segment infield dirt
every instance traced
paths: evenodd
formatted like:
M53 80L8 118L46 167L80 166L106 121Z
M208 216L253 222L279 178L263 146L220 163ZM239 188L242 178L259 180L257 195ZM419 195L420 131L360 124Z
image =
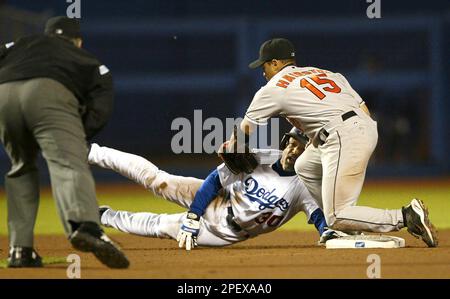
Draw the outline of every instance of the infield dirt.
M119 243L131 261L131 268L124 270L111 270L102 265L93 255L77 252L71 248L69 242L62 236L36 236L36 248L43 257L65 257L72 253L77 253L81 258L81 278L230 278L256 278L260 279L277 278L367 278L367 269L371 263L366 260L370 254L379 254L381 262L381 278L450 278L450 230L439 231L440 243L439 248L426 248L423 242L414 238L404 231L391 234L405 238L407 247L400 249L368 249L330 250L315 245L319 236L314 232L281 231L260 236L242 243L223 248L197 248L190 252L178 249L176 241L147 238L123 234L113 235L113 239ZM67 278L66 273L68 264L52 264L40 269L0 269L0 278ZM0 237L0 258L4 260L7 256L7 237Z

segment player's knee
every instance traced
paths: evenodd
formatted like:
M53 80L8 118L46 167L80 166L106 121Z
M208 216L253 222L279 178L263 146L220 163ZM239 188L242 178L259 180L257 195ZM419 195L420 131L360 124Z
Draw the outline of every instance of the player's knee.
M151 189L152 189L156 192L160 193L163 190L168 186L168 183L164 180L155 180L154 178L151 178L147 179L145 184L146 188Z
M167 182L163 181L164 182L160 182L156 187L158 191L156 192L160 193L166 188L167 188L168 185Z
M163 176L163 174L164 172L158 169L157 171L146 171L144 182L146 188L153 188L155 184L158 184L158 181L164 181Z
M146 179L145 183L146 187L154 190L154 192L161 193L168 185L167 173L163 171L159 170L155 174L149 175Z
M151 188L155 179L155 176L149 176L145 178L145 187L147 188Z

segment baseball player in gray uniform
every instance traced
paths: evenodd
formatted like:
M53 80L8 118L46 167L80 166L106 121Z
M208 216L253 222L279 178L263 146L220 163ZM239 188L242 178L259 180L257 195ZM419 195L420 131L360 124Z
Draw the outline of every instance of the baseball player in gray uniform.
M343 231L355 231L386 232L399 230L405 226L413 236L420 238L430 247L435 247L438 243L436 231L429 219L428 212L422 201L414 198L409 205L400 209L389 210L358 206L356 204L362 188L369 159L377 144L377 124L370 116L369 110L360 96L350 85L343 75L315 67L297 67L295 59L296 53L292 43L282 37L265 41L260 48L260 57L249 65L250 68L262 67L264 76L269 81L255 95L240 126L242 132L248 136L254 131L256 126L266 124L268 119L273 116L281 116L287 119L291 124L305 133L312 141L305 151L295 163L295 170L307 187L310 192L322 207L328 224L331 228Z
M198 245L205 246L226 246L274 230L288 221L300 211L305 212L310 223L315 225L321 236L321 244L331 238L340 236L339 232L327 230L325 219L322 212L301 180L299 180L294 170L294 162L304 149L303 139L295 134L289 133L285 150L256 150L256 155L260 165L250 174L234 174L222 163L204 180L191 177L176 176L161 170L149 161L141 157L92 143L88 163L113 170L131 179L157 195L188 209L190 213L165 214L156 214L147 212L135 213L124 211L116 211L108 207L100 207L101 223L106 226L112 227L124 232L150 237L178 239L180 247L185 247L188 251ZM193 220L189 214L198 216L197 220Z

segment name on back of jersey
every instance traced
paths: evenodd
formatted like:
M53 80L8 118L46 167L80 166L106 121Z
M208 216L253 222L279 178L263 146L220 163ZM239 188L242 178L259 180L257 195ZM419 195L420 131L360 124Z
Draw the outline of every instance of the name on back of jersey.
M291 72L285 75L277 82L276 86L284 88L287 88L291 82L295 80L296 78L310 75L331 73L327 71L319 69L310 69L312 70L303 71L299 71Z

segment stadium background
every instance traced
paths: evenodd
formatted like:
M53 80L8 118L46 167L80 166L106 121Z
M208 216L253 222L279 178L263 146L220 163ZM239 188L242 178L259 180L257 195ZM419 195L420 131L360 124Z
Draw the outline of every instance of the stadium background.
M116 88L115 110L109 125L93 140L101 144L141 155L153 161L161 168L177 174L204 177L219 161L215 154L174 154L171 150L171 139L176 132L171 130L171 123L177 116L193 120L194 109L201 109L203 117L234 118L242 116L256 91L264 82L261 72L249 70L246 64L256 58L260 43L272 37L283 36L292 40L297 48L299 65L312 65L342 73L365 100L378 123L379 139L377 148L368 168L368 182L362 194L360 204L396 209L417 195L429 205L432 219L440 229L450 228L450 158L449 120L450 106L448 99L450 80L450 6L448 1L393 1L381 0L381 19L368 19L366 15L367 4L364 0L340 1L282 1L246 1L217 1L161 0L141 1L81 0L81 19L85 48L93 53L112 70ZM26 34L40 33L47 18L56 15L64 15L69 4L64 0L0 0L0 43L5 43ZM113 172L93 168L100 202L133 211L178 212L180 208L155 198ZM48 187L49 183L45 162L41 159L42 198L36 230L37 234L58 234L62 231ZM0 235L6 235L6 206L1 175L0 182ZM298 216L283 229L314 229L306 226L303 216ZM5 174L10 165L2 147L0 153L0 172ZM290 130L288 124L281 119L282 131ZM0 249L0 260L6 257Z
M343 73L366 101L379 124L379 143L369 169L369 176L430 176L450 174L450 143L448 115L450 108L447 98L449 90L450 10L448 1L433 1L425 6L416 1L382 1L382 19L368 19L366 15L367 3L361 0L347 1L345 6L333 1L326 1L321 5L307 1L284 1L282 8L274 1L262 1L256 6L250 1L111 1L107 0L87 1L81 0L81 17L85 48L98 56L113 72L117 92L115 111L107 127L95 140L103 144L146 156L155 160L171 160L166 166L182 174L205 175L216 162L214 155L173 155L169 143L176 132L171 130L171 123L177 117L193 118L193 109L202 109L203 117L234 118L242 116L254 93L264 82L261 72L248 69L247 64L256 57L261 42L275 36L284 36L293 40L298 50L298 64L311 65ZM45 20L48 16L65 14L68 3L63 0L0 0L0 42L4 43L28 33L41 32ZM1 171L8 168L2 149ZM285 121L281 120L283 131L289 128Z

